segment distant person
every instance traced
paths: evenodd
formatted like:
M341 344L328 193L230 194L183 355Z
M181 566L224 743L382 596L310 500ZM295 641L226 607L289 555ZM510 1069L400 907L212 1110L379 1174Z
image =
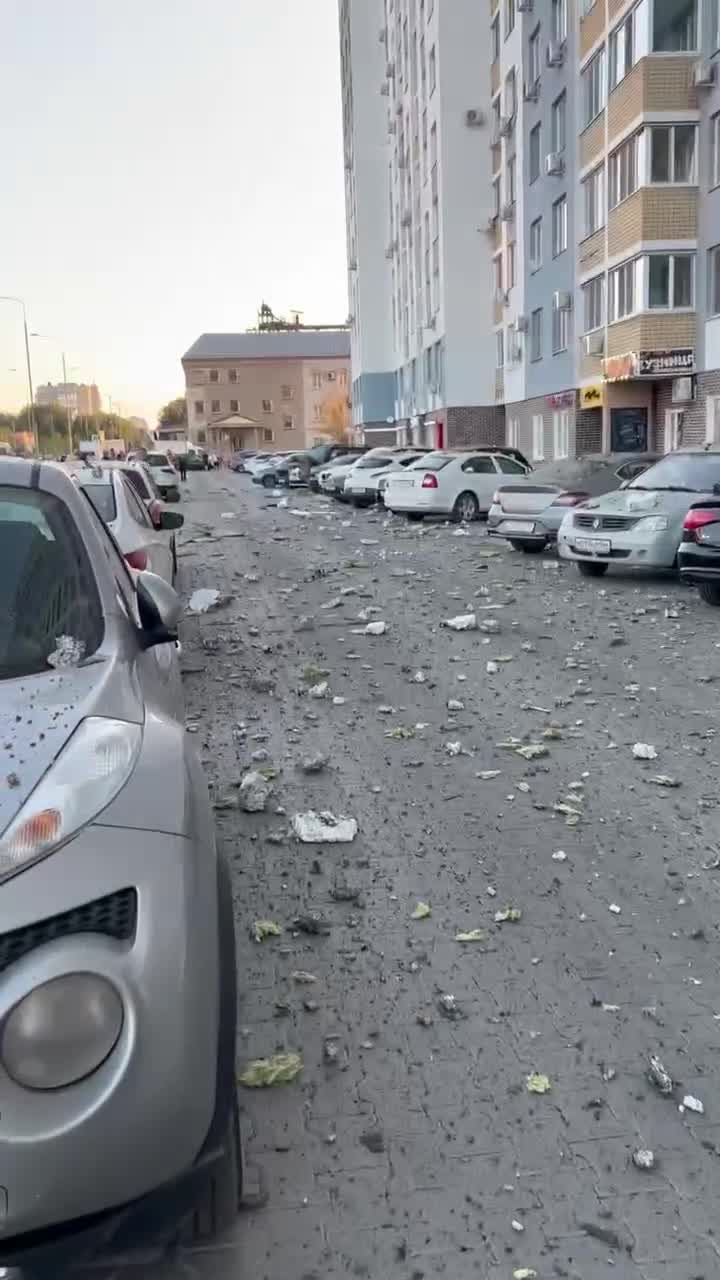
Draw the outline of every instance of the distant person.
M178 463L181 481L185 482L187 478L187 459L185 454L181 454L178 459Z

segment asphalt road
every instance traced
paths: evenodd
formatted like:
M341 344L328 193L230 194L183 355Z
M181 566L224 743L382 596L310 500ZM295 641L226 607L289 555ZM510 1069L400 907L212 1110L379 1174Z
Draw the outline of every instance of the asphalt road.
M197 1280L389 1280L508 1280L517 1277L645 1280L711 1280L720 1274L717 1203L720 1186L720 990L717 959L720 880L717 714L720 615L669 578L584 580L552 556L525 557L486 539L484 526L414 525L292 493L286 508L239 476L190 476L181 557L183 593L210 586L232 598L224 608L186 622L183 639L189 716L216 797L219 836L233 869L242 996L238 1062L297 1051L305 1064L299 1081L263 1090L241 1089L250 1199L231 1238L174 1260L165 1274ZM357 819L358 835L349 844L304 845L290 834L291 816L308 808ZM267 811L251 815L237 808L238 785L249 768L276 770ZM453 632L442 621L469 611L498 631ZM649 1056L657 1055L673 1079L667 1095L647 1079ZM298 932L292 922L313 911L328 925L327 935ZM256 920L273 920L284 932L259 944L251 937ZM328 757L320 773L304 773L302 761L320 752ZM654 761L633 758L636 742L656 748ZM364 635L367 621L385 621L385 635ZM633 1154L652 1151L651 1169L634 1166ZM703 1115L682 1104L688 1094L703 1104ZM475 930L480 941L458 942L457 933ZM413 919L418 902L432 914ZM324 698L309 692L327 680Z

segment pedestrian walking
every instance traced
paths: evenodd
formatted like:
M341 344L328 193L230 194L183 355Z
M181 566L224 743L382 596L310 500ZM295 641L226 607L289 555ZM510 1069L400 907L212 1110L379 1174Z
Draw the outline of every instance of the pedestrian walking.
M185 454L180 454L178 461L181 482L185 482L187 478L187 460Z

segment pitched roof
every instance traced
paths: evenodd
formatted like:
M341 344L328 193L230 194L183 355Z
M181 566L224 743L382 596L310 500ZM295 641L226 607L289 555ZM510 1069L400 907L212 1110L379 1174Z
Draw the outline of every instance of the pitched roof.
M183 360L214 359L242 359L277 358L282 359L350 357L350 335L348 330L295 330L272 332L256 332L215 334L211 333L202 334L183 356Z

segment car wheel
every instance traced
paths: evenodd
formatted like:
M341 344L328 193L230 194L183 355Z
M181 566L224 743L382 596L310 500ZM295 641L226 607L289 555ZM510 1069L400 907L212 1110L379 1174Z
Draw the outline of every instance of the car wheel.
M457 498L453 508L452 515L453 520L457 522L467 522L476 520L479 515L479 506L476 496L470 492L464 492Z
M545 543L534 541L514 540L510 540L510 544L514 550L523 552L527 554L537 554L541 552L545 549Z
M577 566L581 575L589 577L601 577L606 573L609 567L607 563L596 561L578 561Z
M352 506L356 509L360 509L365 505L362 499L356 496L352 496L350 499Z
M709 605L714 606L720 606L720 584L712 582L703 582L698 585L698 591L702 600Z
M275 488L276 484L276 478L271 475L267 474L262 477L262 486L266 489L271 489Z
M416 522L420 522L424 520L424 514L416 512L408 512L407 516L410 521Z

